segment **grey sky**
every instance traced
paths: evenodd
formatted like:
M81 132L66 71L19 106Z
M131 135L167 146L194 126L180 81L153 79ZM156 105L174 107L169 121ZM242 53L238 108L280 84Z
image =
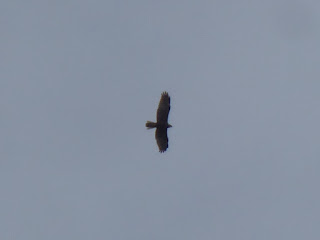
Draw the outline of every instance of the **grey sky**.
M0 130L1 134L0 143L0 240L108 239L113 240L157 239L210 240L319 239L320 194L318 188L320 180L320 127L319 61L320 51L320 2L308 0L240 1L74 1L16 1L0 2L0 69ZM153 131L147 131L144 126L146 120L154 120L160 93L165 90L170 93L172 105L169 121L173 126L169 131L169 150L163 154L158 153Z

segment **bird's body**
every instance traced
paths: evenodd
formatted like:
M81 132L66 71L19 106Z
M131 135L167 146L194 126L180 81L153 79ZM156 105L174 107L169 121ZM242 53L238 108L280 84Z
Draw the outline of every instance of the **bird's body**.
M167 127L168 128L172 127L168 122L168 117L170 109L170 97L167 92L163 92L160 100L157 112L157 122L155 123L156 122L147 121L146 126L149 129L156 128L156 131L155 136L159 149L160 152L165 152L168 147Z

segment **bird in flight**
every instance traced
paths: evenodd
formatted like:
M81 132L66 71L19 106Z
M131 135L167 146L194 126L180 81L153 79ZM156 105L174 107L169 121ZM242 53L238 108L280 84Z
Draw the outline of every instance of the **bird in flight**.
M149 129L156 128L155 137L157 144L159 148L159 152L163 152L167 150L168 146L168 142L167 129L171 127L172 127L168 122L168 117L170 109L170 97L166 91L161 94L161 98L158 106L157 113L157 122L155 123L156 122L147 121L146 124L147 129Z

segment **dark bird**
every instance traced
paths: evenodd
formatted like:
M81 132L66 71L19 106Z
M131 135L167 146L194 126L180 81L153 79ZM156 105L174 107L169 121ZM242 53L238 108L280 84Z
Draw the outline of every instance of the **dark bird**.
M155 123L156 122L147 121L146 126L149 129L156 128L155 137L157 144L159 148L159 152L165 152L168 147L168 143L167 128L173 127L168 123L168 117L170 109L170 97L167 92L163 92L158 106L157 113L157 122Z

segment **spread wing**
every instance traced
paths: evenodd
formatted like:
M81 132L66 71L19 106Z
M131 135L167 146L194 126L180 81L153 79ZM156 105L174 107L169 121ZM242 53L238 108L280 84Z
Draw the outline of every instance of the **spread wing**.
M163 92L161 96L161 97L158 108L157 113L157 123L167 123L168 121L168 117L170 109L170 97L167 92Z
M167 132L167 128L157 128L156 131L155 136L157 143L157 144L159 148L159 152L165 152L168 147L168 141Z

